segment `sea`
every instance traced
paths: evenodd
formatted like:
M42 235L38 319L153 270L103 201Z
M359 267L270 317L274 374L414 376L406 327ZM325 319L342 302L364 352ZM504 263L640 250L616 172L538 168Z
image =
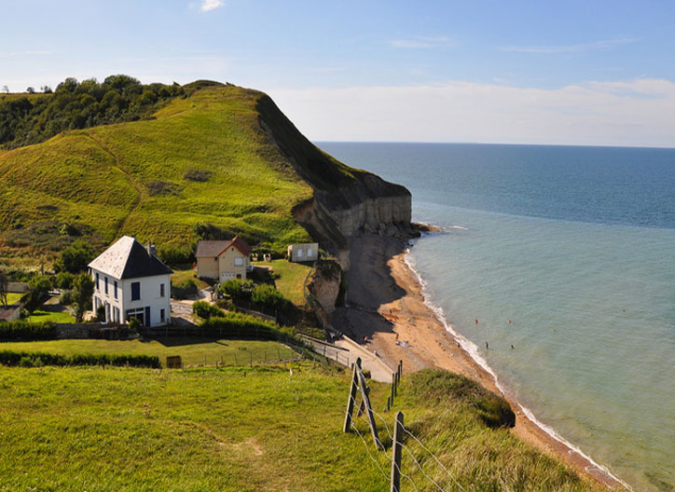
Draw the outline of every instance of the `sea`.
M495 374L501 388L515 398L545 430L587 456L636 491L675 490L675 149L507 145L461 144L346 143L319 142L320 148L351 166L374 172L387 180L407 186L413 197L413 220L441 228L413 242L407 260L421 277L427 301L476 359Z

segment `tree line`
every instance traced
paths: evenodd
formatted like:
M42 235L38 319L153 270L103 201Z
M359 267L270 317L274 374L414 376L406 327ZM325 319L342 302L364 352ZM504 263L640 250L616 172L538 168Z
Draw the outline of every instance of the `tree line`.
M135 78L125 75L113 75L108 77L101 83L94 79L90 79L79 82L74 78L68 78L57 86L53 92L40 96L10 98L0 95L0 146L9 149L42 142L64 131L129 121L134 121L148 117L159 107L171 99L185 94L184 88L176 83L169 85L157 83L143 85Z

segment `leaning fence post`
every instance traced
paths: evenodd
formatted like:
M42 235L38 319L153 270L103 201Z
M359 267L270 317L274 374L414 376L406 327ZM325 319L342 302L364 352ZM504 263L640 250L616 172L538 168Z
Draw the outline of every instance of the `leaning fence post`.
M391 470L391 485L390 492L400 492L401 462L402 446L404 415L400 410L396 414L396 422L393 439L392 465Z
M402 369L403 361L401 360L399 360L398 369L398 376L399 382L402 376Z
M384 447L381 442L380 442L371 404L369 398L368 394L367 387L363 373L359 366L358 372L359 382L361 389L362 397L365 403L366 412L368 417L372 437L377 448L384 449Z
M353 374L351 382L350 392L347 407L343 429L345 433L349 430L352 422L352 414L354 406L357 388L357 372L360 368L361 363L361 359L357 357L357 360L353 370Z

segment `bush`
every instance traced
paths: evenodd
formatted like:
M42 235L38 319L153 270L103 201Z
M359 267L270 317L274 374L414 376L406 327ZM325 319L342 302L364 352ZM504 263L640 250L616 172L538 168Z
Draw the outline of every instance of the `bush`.
M79 273L87 270L88 264L97 256L92 246L88 243L79 239L61 252L59 259L55 264L56 271L61 272Z
M56 277L54 281L54 285L60 289L64 289L69 290L73 288L74 279L74 275L66 271L62 271L56 275Z
M250 302L252 293L256 285L250 280L243 281L239 279L230 279L225 282L220 284L219 288L222 294L232 299L235 303L240 302Z
M278 340L299 343L294 337L295 331L293 328L288 328L280 329L274 324L260 320L252 316L235 313L228 313L223 316L217 317L212 317L204 321L200 326L204 335L209 336L228 338L250 339L263 340Z
M70 290L63 290L60 296L59 300L60 304L64 305L68 305L72 304L73 300L72 295L72 291Z
M193 313L200 317L204 319L208 319L212 317L222 317L225 313L218 307L208 303L204 301L198 301L193 304Z
M32 323L23 320L11 322L0 322L0 340L22 340L27 341L52 340L56 338L57 334L55 323L50 322L40 323Z
M123 366L153 368L161 368L159 357L155 356L141 355L90 354L84 354L64 355L36 352L0 351L0 364L7 366L34 367L40 367L44 365L51 366L87 366L102 365Z
M179 284L171 286L171 297L181 300L190 297L195 296L198 292L198 287L192 279L187 279Z
M22 297L21 301L26 311L31 312L41 306L52 287L51 283L47 278L41 277L34 277L28 282L31 290Z
M268 311L277 309L281 311L285 310L286 307L289 302L277 289L270 285L266 284L262 284L255 287L252 292L251 297L251 301L262 310L267 309Z
M129 328L132 332L139 333L141 329L141 324L138 318L134 317L133 317L129 320L128 325Z
M193 263L195 259L194 254L194 248L176 246L171 244L167 244L159 247L157 254L158 258L168 265L172 265L172 266L190 263Z

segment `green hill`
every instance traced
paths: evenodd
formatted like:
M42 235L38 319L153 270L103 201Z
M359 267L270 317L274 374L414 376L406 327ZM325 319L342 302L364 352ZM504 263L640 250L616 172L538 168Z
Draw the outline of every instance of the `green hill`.
M51 255L82 235L100 249L122 234L135 234L142 241L152 240L161 247L169 244L185 250L190 250L198 239L241 235L252 244L280 253L288 243L310 240L310 234L337 250L344 245L344 237L328 216L323 218L319 232L316 227L305 229L294 216L294 211L320 198L343 210L365 197L388 193L409 194L403 188L388 184L371 174L350 168L322 152L306 140L266 95L254 90L207 82L196 82L183 87L184 95L170 99L148 119L68 131L43 142L0 152L0 246L7 255ZM39 95L38 100L55 96ZM341 190L351 190L344 197Z

